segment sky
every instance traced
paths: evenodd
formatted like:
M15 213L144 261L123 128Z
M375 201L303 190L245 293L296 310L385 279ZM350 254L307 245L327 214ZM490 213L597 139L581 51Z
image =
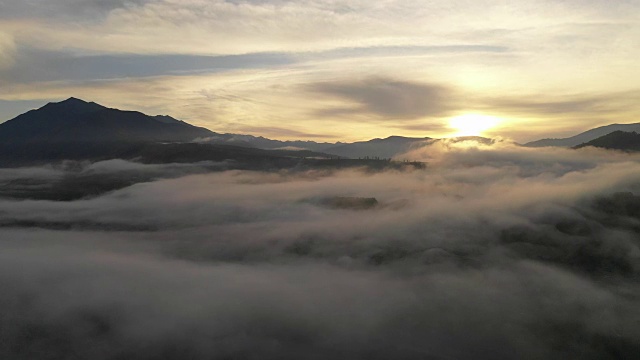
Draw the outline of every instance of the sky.
M117 108L141 111L152 115L167 114L217 132L244 133L279 139L308 139L328 141L353 141L393 135L416 136L451 136L460 130L452 127L461 116L467 122L491 120L482 134L521 141L568 136L603 124L640 122L640 0L493 0L373 1L355 0L23 0L0 0L0 121L7 120L27 110L73 96Z

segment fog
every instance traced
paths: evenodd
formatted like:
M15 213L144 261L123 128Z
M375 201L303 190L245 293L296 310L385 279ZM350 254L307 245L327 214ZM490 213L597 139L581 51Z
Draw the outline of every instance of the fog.
M0 359L551 359L637 359L640 355L640 156L593 149L527 149L503 141L492 145L440 142L397 157L429 163L426 168L372 172L365 169L262 172L222 171L216 164L146 165L120 161L83 165L1 170L0 181L7 184L26 177L55 181L73 171L101 172L102 176L135 172L143 181L124 188L68 201L4 197L0 204ZM360 198L376 198L372 206L357 206Z

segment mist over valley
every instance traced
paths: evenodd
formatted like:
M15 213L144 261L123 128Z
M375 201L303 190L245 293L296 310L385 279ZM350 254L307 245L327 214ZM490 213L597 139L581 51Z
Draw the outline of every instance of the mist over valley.
M250 359L351 358L451 359L536 358L629 359L640 353L639 288L640 262L640 155L588 147L580 149L523 147L508 141L467 138L427 141L389 159L342 159L333 155L308 160L294 151L224 158L229 155L176 162L86 158L0 169L0 284L1 288L0 353L6 359L134 358ZM275 156L290 162L255 168ZM249 147L228 147L225 154L243 153Z

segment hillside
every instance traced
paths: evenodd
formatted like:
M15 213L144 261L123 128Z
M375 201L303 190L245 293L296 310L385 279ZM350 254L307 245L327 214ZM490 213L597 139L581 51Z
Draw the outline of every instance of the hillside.
M31 144L56 143L75 143L79 142L96 143L119 142L179 142L190 141L198 137L211 136L216 135L209 130L191 125L168 117L152 117L136 111L125 111L108 108L92 102L87 102L74 98L70 98L64 101L56 103L50 103L36 110L32 110L4 123L0 124L0 142L5 146L26 146Z
M166 115L151 116L135 111L125 111L106 107L93 102L88 102L73 97L60 102L49 103L39 109L31 110L0 125L0 167L20 166L66 160L87 160L96 161L117 158L135 160L140 159L146 162L182 162L212 160L219 161L228 159L252 163L254 168L260 160L273 164L267 159L280 158L332 158L339 157L353 159L388 159L418 147L430 144L437 139L395 136L351 143L330 143L299 140L293 141L274 140L258 136L238 134L222 134L189 124ZM333 166L352 166L353 162L333 162ZM275 162L281 165L292 163L287 160Z
M396 136L391 136L383 139L378 138L366 141L343 144L324 149L323 152L344 157L353 158L391 158L399 154L405 153L414 147L423 144L432 138L415 138Z
M592 129L571 137L565 138L548 138L535 141L524 144L524 146L531 147L574 147L593 140L616 131L631 132L640 132L640 123L634 123L630 124L612 124Z
M50 103L36 110L32 110L4 123L0 124L0 167L26 166L66 160L82 160L97 161L116 158L153 163L213 161L236 161L252 168L263 166L283 167L296 165L291 159L310 157L329 158L329 155L308 151L281 151L257 149L247 144L236 144L241 146L236 146L225 144L197 144L194 140L204 138L225 137L207 129L194 126L168 116L151 116L135 111L124 111L105 107L96 103L70 98L62 102Z
M640 151L640 135L636 132L630 132L616 131L609 134L579 145L574 148L581 148L590 146L600 148L625 151Z

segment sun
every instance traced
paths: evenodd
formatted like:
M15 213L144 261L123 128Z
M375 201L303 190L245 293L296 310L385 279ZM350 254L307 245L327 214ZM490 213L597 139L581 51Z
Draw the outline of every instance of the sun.
M500 122L498 118L492 116L477 114L465 114L449 119L449 127L458 131L453 136L480 136L484 132L496 126Z

